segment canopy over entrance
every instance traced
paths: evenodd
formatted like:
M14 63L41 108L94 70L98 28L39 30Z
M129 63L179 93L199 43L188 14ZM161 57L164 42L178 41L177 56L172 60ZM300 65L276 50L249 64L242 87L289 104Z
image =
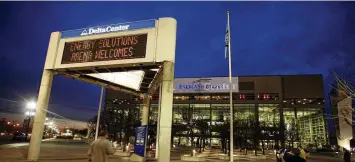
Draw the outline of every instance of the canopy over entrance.
M155 92L157 86L160 81L160 77L162 72L162 64L157 63L156 65L152 65L148 66L141 65L130 67L108 68L95 68L88 70L56 70L57 73L71 78L81 80L86 82L96 84L108 88L121 91L135 95L141 96L145 94L150 95Z

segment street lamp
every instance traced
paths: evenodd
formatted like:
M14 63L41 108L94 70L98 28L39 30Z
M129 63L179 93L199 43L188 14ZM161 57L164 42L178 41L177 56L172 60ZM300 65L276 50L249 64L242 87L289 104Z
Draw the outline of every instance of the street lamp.
M26 105L27 109L31 110L35 110L36 106L36 103L34 101L30 101L29 103L28 101Z
M30 128L30 122L32 117L35 116L36 103L33 101L28 102L26 103L26 107L27 111L26 110L25 115L27 116L27 120L26 135L26 140L28 136L29 126Z

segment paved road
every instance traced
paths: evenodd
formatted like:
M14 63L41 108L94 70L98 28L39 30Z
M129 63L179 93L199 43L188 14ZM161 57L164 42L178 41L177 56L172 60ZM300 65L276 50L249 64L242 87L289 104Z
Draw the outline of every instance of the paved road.
M15 143L20 142L18 141L12 141L12 136L0 136L0 145L4 144Z

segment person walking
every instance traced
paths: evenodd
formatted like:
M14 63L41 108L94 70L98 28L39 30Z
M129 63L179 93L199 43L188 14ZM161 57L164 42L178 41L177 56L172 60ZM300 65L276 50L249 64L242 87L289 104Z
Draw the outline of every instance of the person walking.
M276 152L276 162L282 162L282 153L283 153L282 149L278 150Z
M113 147L112 143L109 141L108 140L108 132L106 131L101 131L98 136L100 137L92 143L88 151L89 161L92 162L108 162L108 155L110 155L114 154L115 150Z
M348 149L345 149L344 147L345 152L344 150L344 159L343 157L344 162L351 162L351 154Z
M307 158L307 154L303 148L301 147L299 148L300 152L300 158L301 156L304 160L305 159Z
M300 157L300 150L297 148L293 148L291 152L287 153L285 153L284 158L285 161L288 162L306 162L306 160L304 158Z

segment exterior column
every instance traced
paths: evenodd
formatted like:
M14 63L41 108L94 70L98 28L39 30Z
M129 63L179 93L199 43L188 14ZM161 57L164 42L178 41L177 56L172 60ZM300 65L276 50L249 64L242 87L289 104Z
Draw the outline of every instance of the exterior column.
M52 84L54 73L53 71L47 70L53 68L60 38L60 32L52 32L51 35L47 52L41 83L39 88L39 92L36 105L36 113L34 119L31 138L29 146L28 154L27 159L29 161L37 161L39 157L41 144L44 130L44 125L46 117L50 95Z
M259 146L259 137L261 137L260 123L259 120L259 104L254 104L255 119L254 134L254 149L255 153L253 154L257 155L257 149Z
M147 152L146 151L148 139L148 128L149 118L150 100L150 96L148 95L144 95L143 98L143 104L141 118L142 116L141 126L142 126L146 125L147 127L145 138L144 141L145 139L144 153L144 157L141 156L136 154L132 154L130 157L130 161L139 162L147 161L146 160L146 156Z
M285 125L284 120L283 109L285 106L285 104L283 103L281 103L279 108L280 116L280 122L279 129L280 131L278 136L280 141L281 141L281 148L284 149L285 147Z
M150 96L146 95L145 95L143 99L143 105L142 116L142 120L141 124L142 126L144 125L148 125L149 121L149 116L150 100Z
M279 135L278 134L279 138L279 139L281 143L281 148L284 149L285 149L285 128L284 113L283 115L284 108L288 105L284 103L285 97L284 98L285 92L284 76L283 78L281 75L280 79L281 83L281 94L280 98L281 102L279 105L280 106L279 108L280 116Z
M52 85L53 77L54 75L52 71L48 70L44 70L43 73L40 88L37 102L36 107L36 113L34 119L33 127L32 132L29 148L28 155L27 159L30 161L37 161L39 157L40 152L40 148L42 140L44 128L44 125L49 102L50 94Z
M168 62L164 62L163 71L162 86L161 113L159 126L160 130L159 137L158 150L159 148L158 162L169 162L170 160L171 138L172 118L173 96L174 71L174 63L172 62L166 61Z
M157 160L159 153L159 146L158 148L159 142L160 127L160 123L161 109L161 91L162 87L161 89L161 83L159 86L159 99L158 104L158 108L157 112L158 110L157 126L156 141L155 145L156 149L155 153L155 157Z
M210 124L212 127L212 104L209 104L210 116ZM210 137L209 142L209 146L212 147L212 132L211 130L209 135Z

